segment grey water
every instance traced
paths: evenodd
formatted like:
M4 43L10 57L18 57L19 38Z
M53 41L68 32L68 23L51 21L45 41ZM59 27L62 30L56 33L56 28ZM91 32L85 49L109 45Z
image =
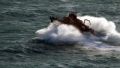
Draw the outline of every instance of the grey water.
M0 0L0 68L120 68L120 52L118 51L113 50L105 51L101 51L94 49L88 50L83 48L76 45L66 44L61 44L57 45L34 39L36 37L35 32L39 29L41 29L46 27L50 24L49 16L53 15L51 16L61 17L71 12L76 12L82 15L87 15L99 17L105 17L106 19L114 22L116 26L117 31L119 32L120 30L120 0L71 0Z

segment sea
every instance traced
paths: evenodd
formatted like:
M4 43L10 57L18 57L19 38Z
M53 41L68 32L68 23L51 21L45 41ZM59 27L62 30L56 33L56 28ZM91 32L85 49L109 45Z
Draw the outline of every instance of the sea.
M0 0L0 68L120 68L120 0ZM53 16L59 18L66 16L70 13L72 13L72 12L76 13L78 19L83 20L87 19L91 22L85 21L85 24L94 30L94 34L89 33L91 32L87 32L81 33L77 28L73 27L75 26L62 24L58 21L55 21L51 22L49 18L49 16Z

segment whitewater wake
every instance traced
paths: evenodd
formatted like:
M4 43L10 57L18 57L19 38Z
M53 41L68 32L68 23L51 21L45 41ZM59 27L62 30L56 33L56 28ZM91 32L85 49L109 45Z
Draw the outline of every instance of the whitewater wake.
M120 33L118 32L117 32L116 28L115 23L111 21L107 21L104 17L100 17L86 16L78 16L78 19L82 20L86 19L90 20L91 24L90 26L89 22L86 21L85 24L89 26L89 27L94 29L95 30L95 34L94 35L88 32L87 32L83 34L80 32L79 31L79 30L74 27L70 25L61 24L60 22L56 21L55 21L51 23L50 24L47 28L40 29L36 31L37 36L38 34L38 39L47 41L48 42L56 44L59 43L72 43L77 44L81 46L81 45L88 48L95 48L101 50L115 50L120 51L120 47L115 45L119 45L120 43Z

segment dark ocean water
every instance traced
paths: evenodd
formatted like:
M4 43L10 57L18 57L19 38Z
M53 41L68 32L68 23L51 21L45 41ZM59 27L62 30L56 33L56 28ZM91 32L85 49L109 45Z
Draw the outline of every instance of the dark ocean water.
M120 0L70 0L0 0L0 68L120 68L120 45L119 41L120 39L117 39L117 41L107 43L107 42L102 43L103 46L109 44L109 46L113 46L113 48L104 48L102 48L106 50L101 50L94 48L83 48L82 46L73 44L65 43L59 44L53 43L55 42L50 43L46 41L42 40L38 40L37 41L35 32L40 29L47 28L50 23L49 16L51 15L59 17L61 17L71 12L75 11L79 14L83 16L86 15L98 17L103 17L107 19L108 21L112 21L116 25L116 29L119 34L120 28ZM111 38L109 38L113 40L115 39ZM90 43L86 44L89 45L89 44ZM55 39L58 40L60 39Z

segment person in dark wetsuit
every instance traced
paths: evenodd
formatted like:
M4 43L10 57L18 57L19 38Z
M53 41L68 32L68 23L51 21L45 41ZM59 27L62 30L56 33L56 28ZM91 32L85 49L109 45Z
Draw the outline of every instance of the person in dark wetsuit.
M55 20L59 21L64 24L71 25L72 25L78 29L80 29L78 30L82 33L85 32L89 32L94 33L94 30L92 28L88 28L90 27L85 25L85 20L88 20L86 19L85 18L84 22L81 20L77 19L77 17L74 13L70 13L69 16L66 16L59 20L56 20L58 19L53 17L52 19L51 17L52 21ZM88 21L90 22L89 19Z
M68 15L74 20L74 24L72 25L74 25L83 32L86 32L91 31L89 32L94 33L94 31L91 27L90 29L89 26L85 25L85 22L86 20L89 21L89 23L91 22L89 20L85 19L84 22L81 20L76 18L78 17L74 14L72 13ZM90 24L90 25L91 25L92 24Z

